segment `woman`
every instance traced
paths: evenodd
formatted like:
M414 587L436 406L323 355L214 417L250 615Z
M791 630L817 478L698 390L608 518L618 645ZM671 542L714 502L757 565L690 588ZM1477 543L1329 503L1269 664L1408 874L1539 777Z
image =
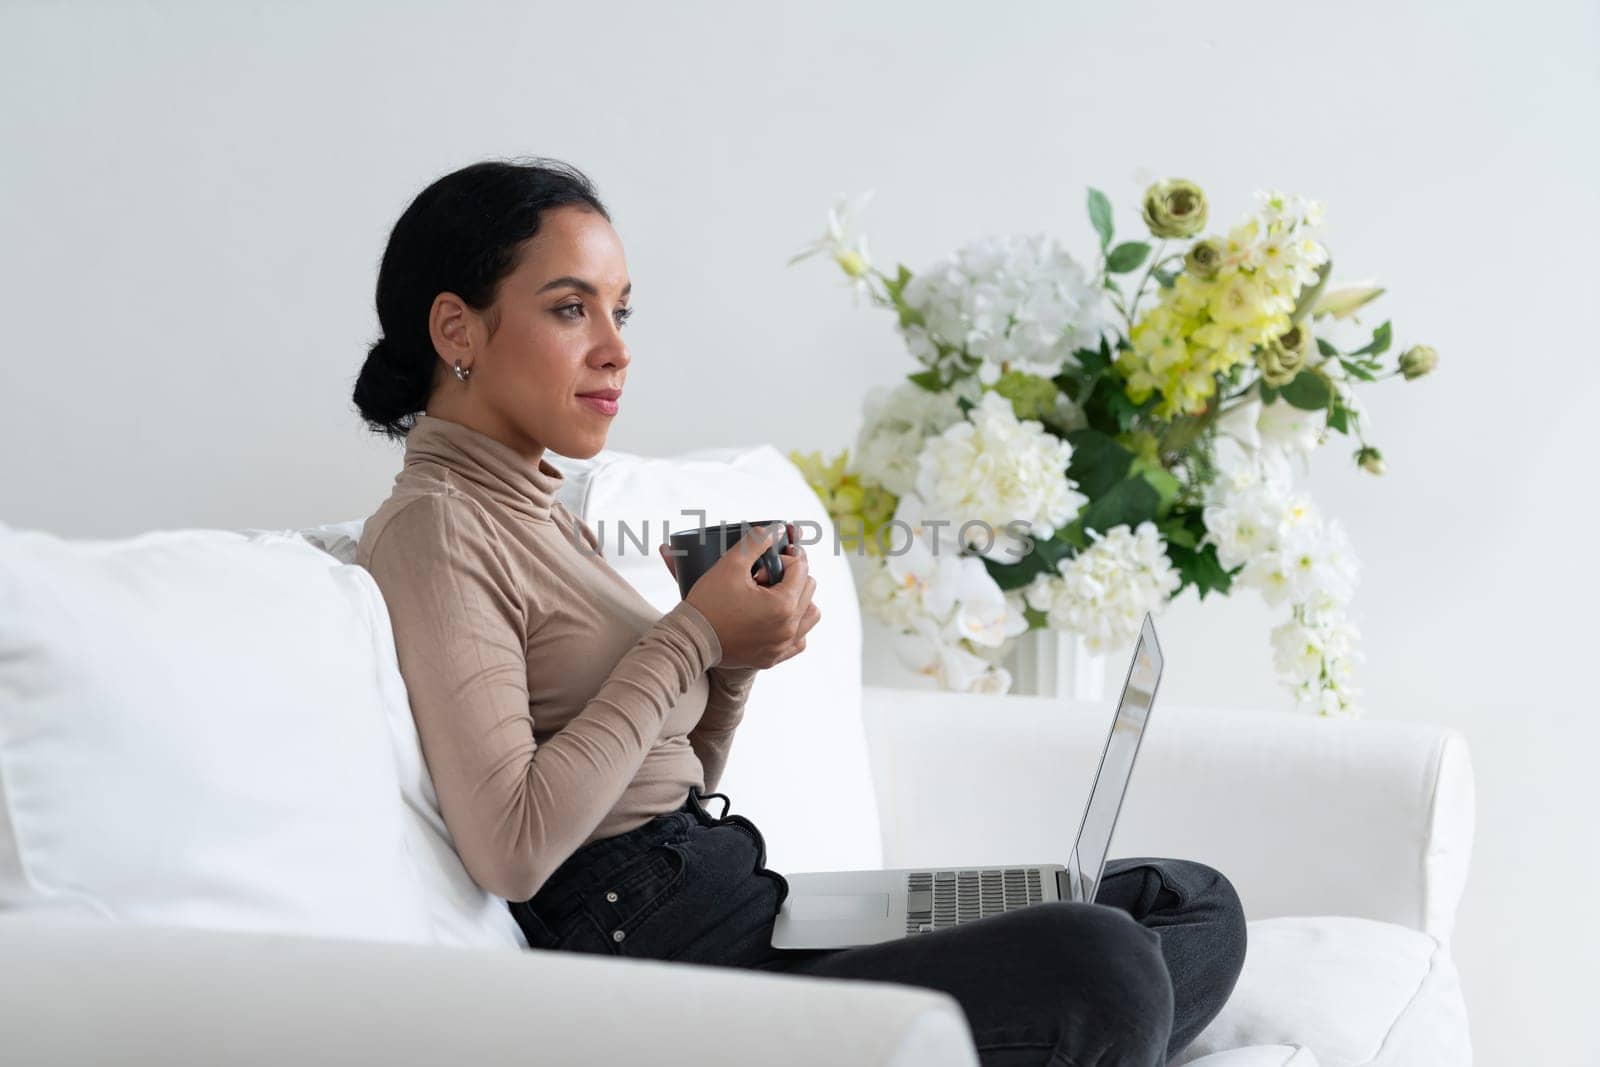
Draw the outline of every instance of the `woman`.
M544 451L584 459L603 449L632 357L621 333L632 311L625 255L609 216L584 174L552 161L479 163L443 177L422 192L394 226L377 279L377 308L384 336L371 347L353 397L369 427L407 442L402 469L388 498L365 524L357 560L374 573L392 617L399 661L440 809L468 872L486 891L506 899L531 947L936 987L962 1003L984 1064L1164 1064L1194 1038L1229 996L1244 960L1245 922L1232 885L1199 862L1141 857L1109 861L1096 903L1050 902L910 938L841 950L774 950L769 936L788 883L765 865L762 833L746 818L728 815L720 779L756 673L801 652L819 617L804 549L791 526L782 581L759 583L751 572L770 533L753 531L694 584L688 596L665 615L645 601L602 559L594 532L554 499L563 479ZM712 817L701 803L721 796L721 817Z

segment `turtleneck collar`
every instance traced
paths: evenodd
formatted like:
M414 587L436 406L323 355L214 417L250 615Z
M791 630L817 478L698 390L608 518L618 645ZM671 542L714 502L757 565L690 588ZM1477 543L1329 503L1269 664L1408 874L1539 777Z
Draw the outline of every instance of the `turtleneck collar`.
M474 483L511 508L538 521L551 521L550 514L556 494L562 486L564 475L546 459L542 451L536 460L530 460L495 438L461 423L421 413L407 435L404 462L405 466L424 461L439 463Z

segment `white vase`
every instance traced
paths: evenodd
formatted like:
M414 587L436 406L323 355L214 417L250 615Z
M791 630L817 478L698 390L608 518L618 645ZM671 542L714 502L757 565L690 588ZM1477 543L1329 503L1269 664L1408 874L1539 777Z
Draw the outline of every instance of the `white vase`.
M1010 694L1060 697L1080 701L1101 701L1105 695L1106 655L1089 651L1080 636L1053 629L1033 629L1015 637L1013 647L1002 662L1013 678Z
M1078 636L1052 630L1031 630L1012 639L1013 646L1000 663L1013 676L1009 695L1062 697L1086 702L1104 699L1106 656L1088 651ZM867 685L897 688L939 690L937 678L912 671L901 663L893 648L893 630L865 613L861 621L863 636L863 682Z

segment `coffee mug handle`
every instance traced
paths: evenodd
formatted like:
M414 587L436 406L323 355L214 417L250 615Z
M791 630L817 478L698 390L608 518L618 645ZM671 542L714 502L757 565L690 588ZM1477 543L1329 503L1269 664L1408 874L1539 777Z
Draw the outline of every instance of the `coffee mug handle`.
M771 579L765 584L770 586L781 582L783 575L783 565L781 556L776 546L772 546L763 552L762 556L752 571L752 576L756 575L756 570L764 566Z

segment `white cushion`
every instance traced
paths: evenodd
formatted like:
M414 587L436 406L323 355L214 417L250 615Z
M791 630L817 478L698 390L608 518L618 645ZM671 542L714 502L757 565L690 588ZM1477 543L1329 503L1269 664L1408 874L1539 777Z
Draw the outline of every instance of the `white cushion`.
M821 620L808 636L806 651L757 675L720 786L734 811L752 818L767 840L767 865L778 872L881 867L882 843L861 712L861 619L848 557L833 546L833 529L825 508L792 462L772 445L695 450L670 457L652 457L606 449L588 461L549 456L567 478L560 500L600 536L602 556L653 606L666 613L681 596L656 547L670 533L729 522L774 519L797 524L808 553Z
M377 689L398 772L403 821L408 842L419 861L419 877L425 904L432 920L436 942L472 947L527 949L527 940L503 901L476 885L460 859L439 809L437 797L423 757L395 649L390 618L375 582L355 561L364 518L295 531L298 535L366 577L377 600L373 639L378 652L373 666L378 685Z
M382 601L369 574L337 563L297 538L213 530L157 531L117 541L69 541L48 533L2 528L0 532L0 909L79 911L132 921L399 941L430 941L432 933L396 798L399 786L373 667L383 652L373 642Z
M1189 1062L1190 1067L1318 1067L1318 1061L1310 1049L1303 1046L1283 1045L1273 1045L1236 1049L1212 1054Z
M1247 958L1234 992L1221 1012L1172 1064L1210 1063L1209 1054L1258 1044L1299 1044L1312 1049L1322 1067L1462 1065L1472 1061L1465 1007L1451 953L1432 936L1390 923L1345 916L1278 917L1249 922Z

